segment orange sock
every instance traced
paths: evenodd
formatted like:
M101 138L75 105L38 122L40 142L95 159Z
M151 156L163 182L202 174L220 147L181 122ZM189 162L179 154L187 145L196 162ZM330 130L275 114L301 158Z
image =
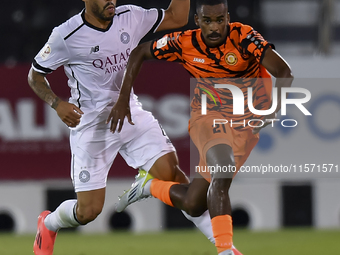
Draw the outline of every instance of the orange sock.
M213 233L215 240L215 245L217 249L218 253L220 253L224 251L232 248L232 243L233 245L232 238L233 234L232 225L232 219L230 215L218 215L211 219Z
M150 191L152 196L153 196L157 198L166 204L172 206L173 208L173 204L170 198L170 194L169 191L172 185L179 184L178 182L174 182L158 180L159 179L153 179L151 183Z

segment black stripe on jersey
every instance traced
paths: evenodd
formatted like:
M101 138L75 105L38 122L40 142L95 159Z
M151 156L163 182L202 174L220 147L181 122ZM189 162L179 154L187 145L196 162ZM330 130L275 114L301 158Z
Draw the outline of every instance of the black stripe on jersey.
M171 56L167 58L164 57L164 55L169 53L173 53L178 52L174 49L172 49L169 47L170 49L168 50L154 49L153 46L156 41L156 44L158 40L160 40L161 39L156 39L152 41L150 45L150 50L152 57L158 60L168 60L168 59L173 56ZM172 62L180 62L182 61L177 58L177 60ZM162 59L159 59L157 56L160 55L162 56ZM158 52L160 53L156 56L156 52Z
M222 59L224 55L224 53L220 48L219 46L218 49L218 50L220 54L221 58Z
M169 47L174 48L175 50L175 52L179 53L182 57L182 47L179 46L179 42L173 41L171 38L175 37L173 36L169 39L171 40L167 43L169 43ZM172 33L170 36L173 35Z
M215 73L213 74L217 73L214 71L210 71L206 69L196 66L195 67L195 68L203 72L210 73Z
M228 36L229 36L231 32L236 31L237 31L237 32L240 36L242 34L241 31L241 27L239 26L234 26L232 30L230 32ZM228 28L229 31L230 29L230 25L228 25L229 30Z
M253 77L253 76L256 72L257 70L258 72L259 65L256 63L254 63L253 66L250 67L250 69L246 68L248 69L247 72L248 73L247 77Z
M78 108L81 108L80 100L81 96L81 93L79 87L79 81L77 80L71 67L71 65L69 65L70 68L72 72L72 76L77 82L77 88L79 96L77 100L78 104Z
M159 49L157 50L161 53L158 55L161 55L163 59L167 60L171 58L171 56L172 58L174 53L179 53L177 54L182 55L182 51L181 47L179 47L177 43L171 40L169 41L168 42L168 49ZM151 45L151 51L153 55L153 56L157 58L153 49L153 42ZM178 58L175 60L171 62L181 62L183 61L176 56ZM169 57L165 57L166 54L171 54ZM170 38L172 38L171 35L170 33Z
M64 40L66 40L77 31L83 26L86 24L84 23L79 26L64 38Z
M220 65L220 59L217 58L215 54L211 53L210 48L207 48L206 50L208 55L207 56L208 58L214 61L215 61L216 66L217 65ZM224 54L220 55L223 56L223 55Z
M120 13L118 13L115 15L120 16L122 14L129 12L130 12L130 10L126 10Z
M266 94L259 95L258 97L258 95L254 94L256 95L255 98L256 100L261 101L257 103L259 104L257 104L255 109L263 110L264 106L262 106L266 103L268 103L268 98ZM254 100L253 101L254 103Z
M158 13L158 17L155 23L151 29L149 30L152 31L154 34L156 31L156 30L160 24L163 18L163 11L161 9L157 9Z
M196 35L197 37L197 32L195 31L193 31L191 40L192 44L198 52L202 54L202 55L206 55L200 46L197 40Z
M219 64L215 65L217 66L214 66L215 69L222 70L229 73L230 75L233 74L237 74L240 72L238 71L234 71L223 66Z
M251 62L250 62L247 67L246 69L242 70L239 71L237 75L237 77L241 77L245 78L252 77L257 70L258 70L259 66L256 60L255 60Z
M33 66L37 69L42 71L47 74L51 73L54 71L51 69L43 67L37 63L35 59L33 59Z

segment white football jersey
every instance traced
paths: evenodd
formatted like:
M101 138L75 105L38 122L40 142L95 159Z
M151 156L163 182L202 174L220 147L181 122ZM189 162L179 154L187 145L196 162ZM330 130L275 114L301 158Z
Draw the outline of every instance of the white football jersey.
M54 29L46 44L36 56L32 65L35 71L46 74L50 73L62 65L68 78L68 85L71 90L71 96L69 102L74 104L80 108L84 112L77 130L93 120L108 106L112 106L118 97L125 68L127 64L130 53L138 44L141 39L150 31L155 31L164 18L164 10L150 9L144 9L140 7L132 5L124 5L116 8L116 14L107 29L100 29L95 27L87 22L84 17L84 10ZM135 95L132 100L137 100ZM52 84L52 86L58 86L58 84Z

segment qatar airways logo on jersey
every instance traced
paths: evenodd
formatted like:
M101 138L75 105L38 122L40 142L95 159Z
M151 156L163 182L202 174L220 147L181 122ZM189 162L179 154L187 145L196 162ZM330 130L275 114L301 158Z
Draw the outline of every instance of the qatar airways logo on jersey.
M287 115L287 105L291 104L296 106L305 116L310 116L312 115L302 104L309 102L311 98L311 92L304 88L288 87L282 87L281 90L281 115ZM243 127L250 126L250 127L261 126L265 125L265 121L271 123L272 127L274 127L274 122L280 121L280 122L283 127L296 127L299 123L294 119L282 119L284 120L276 119L266 119L266 121L260 119L242 120L244 121L233 122L233 120L219 119L214 119L214 127L218 124L228 124L232 127L236 125L243 125ZM244 108L245 98L243 93L241 89L235 85L225 84L215 84L213 88L224 89L229 89L232 95L233 99L233 115L239 116L244 115ZM278 88L274 87L272 97L272 105L270 109L264 110L259 110L254 108L252 96L247 96L247 102L250 112L256 115L263 116L267 116L274 113L277 108L278 102ZM208 91L204 89L199 88L207 93L201 95L201 115L207 115L207 94L210 96L216 105L217 105L213 95ZM287 98L289 94L299 94L305 96L298 98ZM247 91L248 95L254 95L253 94L253 88L248 86ZM219 100L222 106L222 101L215 90L213 90Z
M115 54L110 55L103 59L97 59L93 60L92 65L96 68L97 68L101 69L105 71L105 74L117 72L124 70L127 65L128 59L130 55L130 48L129 48L124 52L122 52Z

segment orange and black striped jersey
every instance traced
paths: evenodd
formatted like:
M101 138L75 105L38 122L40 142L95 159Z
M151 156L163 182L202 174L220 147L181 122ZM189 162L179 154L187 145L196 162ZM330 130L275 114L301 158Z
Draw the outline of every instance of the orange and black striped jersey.
M255 108L259 110L268 108L270 99L267 95L271 95L271 83L270 76L264 67L260 64L267 48L274 46L268 42L257 32L250 26L236 22L229 24L229 30L228 35L224 44L215 48L211 48L207 47L202 38L201 29L170 33L158 40L153 41L151 51L155 58L176 62L180 62L184 67L197 81L193 100L191 105L193 110L199 110L201 106L201 94L208 92L218 97L217 101L207 95L207 109L220 111L225 114L226 118L236 120L262 118L259 116L255 116L249 111L247 102L245 99L245 114L242 116L233 116L232 93L226 89L214 89L213 85L217 83L226 83L238 86L244 93L244 98L248 99L247 88L251 86L253 89L253 104ZM264 79L255 79L257 78L269 78L268 82L264 82Z

